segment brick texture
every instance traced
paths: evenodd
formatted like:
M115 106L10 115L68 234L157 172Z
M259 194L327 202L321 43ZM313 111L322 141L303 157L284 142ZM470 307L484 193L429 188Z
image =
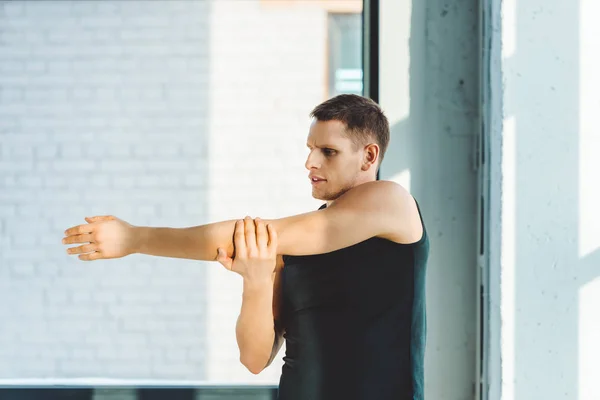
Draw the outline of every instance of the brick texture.
M0 380L97 377L134 379L277 383L281 365L281 354L270 369L254 377L239 364L234 328L241 301L241 281L218 264L138 255L88 263L68 255L61 241L64 229L84 222L84 216L113 214L135 225L184 227L248 215L272 218L312 210L320 204L311 198L304 163L309 110L324 98L326 57L326 13L317 7L266 7L258 1L0 1L0 319Z

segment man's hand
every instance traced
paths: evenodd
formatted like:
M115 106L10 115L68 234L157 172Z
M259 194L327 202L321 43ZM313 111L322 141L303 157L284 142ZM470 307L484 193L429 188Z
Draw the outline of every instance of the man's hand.
M65 244L88 243L80 246L69 248L67 254L80 254L79 259L86 261L90 261L100 259L108 259L124 257L135 252L135 236L133 232L135 227L124 221L113 216L97 216L93 217L86 217L87 224L71 227L65 231L65 237L61 243Z
M244 220L240 220L235 223L233 258L229 257L226 250L219 246L217 260L229 270L240 274L243 278L243 289L241 310L236 325L236 338L240 352L240 361L252 374L258 374L268 365L281 346L280 335L276 334L274 320L274 305L275 272L277 264L277 234L272 224L266 224L258 218L254 220L247 216Z
M233 259L227 256L225 249L219 247L218 252L217 260L228 269L241 275L246 282L272 282L273 275L275 271L277 252L277 234L272 224L265 224L259 217L254 220L247 216L244 220L240 220L236 222L234 235L234 241L235 255Z

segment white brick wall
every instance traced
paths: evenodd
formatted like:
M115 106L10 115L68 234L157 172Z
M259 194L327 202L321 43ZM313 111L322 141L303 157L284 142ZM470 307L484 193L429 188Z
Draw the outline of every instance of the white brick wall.
M308 111L323 99L325 70L325 13L317 7L296 8L266 7L255 1L0 1L0 319L0 379L105 377L112 378L277 383L281 360L261 376L254 377L239 365L234 329L240 302L240 281L217 264L134 255L123 259L86 263L67 255L61 241L64 229L84 222L84 216L113 214L137 225L182 227L249 215L271 218L316 208L303 168Z
M240 1L214 2L210 46L215 56L211 57L210 126L210 178L208 195L211 219L217 220L247 215L271 218L314 209L320 204L312 199L304 165L306 153L305 147L310 109L323 99L325 62L325 13L317 8L295 9L260 7L258 2ZM239 379L246 374L238 361L239 355L235 343L234 322L241 306L241 280L231 278L225 269L213 268L208 271L210 302L207 307L208 335L212 339L208 354L207 372L210 380L229 381ZM278 382L282 364L280 356L268 370L256 377L252 381Z

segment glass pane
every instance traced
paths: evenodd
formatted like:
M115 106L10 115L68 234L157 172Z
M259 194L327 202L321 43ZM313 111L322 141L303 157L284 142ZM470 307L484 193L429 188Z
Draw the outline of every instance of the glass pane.
M361 14L357 13L351 13L345 14L333 13L328 16L329 36L329 96L332 97L336 95L344 93L363 94L362 46L362 25Z

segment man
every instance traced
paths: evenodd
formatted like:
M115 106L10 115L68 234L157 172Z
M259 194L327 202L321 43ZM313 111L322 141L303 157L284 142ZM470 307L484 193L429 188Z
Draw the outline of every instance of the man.
M243 304L236 329L241 361L254 374L270 364L285 337L286 351L279 388L280 400L371 399L417 400L423 398L423 364L425 341L425 273L429 242L417 203L405 189L392 182L375 180L389 140L389 123L379 106L371 100L355 95L340 95L322 103L313 110L307 145L310 151L305 166L309 171L313 197L326 202L318 210L275 220L234 220L181 229L137 227L111 216L86 218L87 224L67 229L64 243L90 243L67 250L83 260L116 258L135 253L202 260L216 260L242 275L244 280Z

